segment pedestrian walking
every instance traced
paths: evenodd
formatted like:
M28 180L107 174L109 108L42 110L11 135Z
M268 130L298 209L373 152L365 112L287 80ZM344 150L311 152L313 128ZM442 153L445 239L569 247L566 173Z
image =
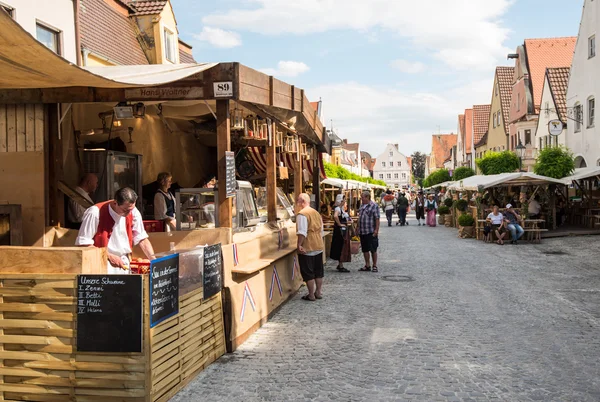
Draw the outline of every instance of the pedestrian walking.
M396 199L391 190L387 190L386 195L382 198L381 205L385 213L388 222L388 226L392 226L392 220L394 212L396 208Z
M418 221L418 226L421 226L421 220L422 218L425 222L425 201L422 190L420 190L413 204L413 208L415 209L416 217Z
M330 258L338 262L336 269L340 272L348 273L350 271L343 266L344 262L351 262L351 253L349 249L350 245L350 235L348 225L352 220L346 210L346 201L341 194L340 194L333 213L334 226L330 251Z
M359 210L358 227L358 233L360 238L361 246L365 262L365 266L358 270L364 272L372 271L378 273L377 260L378 238L380 223L380 217L379 208L377 204L371 200L370 192L366 191L361 194L361 200L362 204ZM373 265L371 269L370 260L372 256L373 261Z
M303 300L312 301L322 298L322 288L324 273L323 257L322 254L324 249L323 236L324 235L323 224L320 214L310 206L310 195L303 193L298 196L296 201L296 205L298 212L296 219L297 231L297 244L298 260L300 267L301 275L307 286L308 294L302 297Z
M425 209L427 213L427 217L426 222L429 227L436 227L436 221L437 207L438 209L437 203L434 198L434 194L429 194L428 199L426 202Z
M409 206L409 202L407 198L406 197L404 192L401 192L397 201L397 208L399 219L399 220L396 225L405 226L406 222L406 218L407 212Z

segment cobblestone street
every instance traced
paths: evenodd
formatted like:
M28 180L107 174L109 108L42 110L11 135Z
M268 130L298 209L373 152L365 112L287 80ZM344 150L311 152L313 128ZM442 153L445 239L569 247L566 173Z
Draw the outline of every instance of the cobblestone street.
M356 272L363 265L362 256L346 266L353 272L347 274L335 272L332 261L327 265L323 299L314 303L301 300L305 287L233 354L226 355L207 369L172 400L177 401L271 401L291 400L312 401L488 401L600 401L600 246L600 237L575 237L543 240L542 244L498 245L456 238L456 229L418 227L412 215L409 227L387 227L383 221L380 237L380 273ZM413 281L388 281L385 276L409 276Z

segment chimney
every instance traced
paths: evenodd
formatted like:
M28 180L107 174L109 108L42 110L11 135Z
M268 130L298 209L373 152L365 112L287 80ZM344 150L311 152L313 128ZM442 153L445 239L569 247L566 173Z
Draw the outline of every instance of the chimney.
M399 144L394 144L395 148L399 151Z
M342 140L343 144L348 144L348 140L346 139L344 139Z

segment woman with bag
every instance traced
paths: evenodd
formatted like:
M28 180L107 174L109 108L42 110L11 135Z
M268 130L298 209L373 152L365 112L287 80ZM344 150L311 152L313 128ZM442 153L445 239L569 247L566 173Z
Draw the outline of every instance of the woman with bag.
M351 262L349 224L351 222L351 218L345 210L346 206L346 201L342 195L341 199L337 200L333 215L334 221L334 226L331 246L330 251L330 258L339 262L336 269L340 272L351 272L343 266L343 262Z

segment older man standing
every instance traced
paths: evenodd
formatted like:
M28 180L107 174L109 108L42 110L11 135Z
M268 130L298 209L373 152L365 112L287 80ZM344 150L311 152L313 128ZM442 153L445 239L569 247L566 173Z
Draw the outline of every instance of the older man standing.
M365 262L365 266L358 270L364 272L372 271L374 272L378 272L377 261L378 235L380 226L380 214L378 205L372 201L370 192L366 191L361 194L361 200L362 204L359 210L358 229L358 233L360 237L361 246ZM373 261L373 267L370 266L370 259L372 255Z
M322 286L324 274L323 257L324 244L323 239L323 224L321 216L318 211L310 207L310 195L303 193L298 196L296 201L297 215L296 219L297 231L297 249L301 275L307 286L308 294L302 297L303 300L312 301L322 298Z

